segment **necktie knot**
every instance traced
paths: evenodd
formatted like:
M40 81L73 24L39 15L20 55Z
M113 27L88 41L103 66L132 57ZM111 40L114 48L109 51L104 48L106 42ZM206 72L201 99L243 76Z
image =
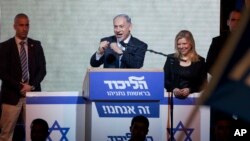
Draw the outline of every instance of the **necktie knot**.
M125 48L129 45L123 41L118 42L124 47L125 47Z
M25 42L26 41L21 41L19 44L22 46L24 46Z

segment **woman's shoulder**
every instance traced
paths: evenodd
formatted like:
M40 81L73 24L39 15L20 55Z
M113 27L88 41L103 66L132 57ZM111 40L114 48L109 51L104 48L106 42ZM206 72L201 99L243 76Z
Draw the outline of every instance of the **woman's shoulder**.
M175 53L170 53L172 54L168 54L167 57L175 57Z
M176 58L175 54L173 52L172 54L168 54L167 56L167 60L175 60Z
M205 58L199 55L198 54L199 61L204 62L205 62Z

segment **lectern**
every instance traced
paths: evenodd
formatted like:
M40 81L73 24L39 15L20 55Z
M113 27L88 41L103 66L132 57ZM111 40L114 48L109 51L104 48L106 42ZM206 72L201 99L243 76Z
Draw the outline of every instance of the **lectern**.
M164 97L164 75L163 70L159 69L111 69L89 68L87 71L84 81L83 88L83 94L87 101L86 105L85 130L85 141L99 141L103 140L110 141L127 141L131 137L129 128L133 117L137 115L143 115L149 118L150 126L149 132L147 138L148 141L161 140L162 133L161 129L162 126L160 118L160 102Z
M85 127L84 123L85 107L84 100L82 96L79 92L30 92L25 96L27 96L26 101L26 141L30 141L30 126L32 121L37 118L41 118L47 121L50 129L50 134L47 140L50 141L84 141L84 127Z

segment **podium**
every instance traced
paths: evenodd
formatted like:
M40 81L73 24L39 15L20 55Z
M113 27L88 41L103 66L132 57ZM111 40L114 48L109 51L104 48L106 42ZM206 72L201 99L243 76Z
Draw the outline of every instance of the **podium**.
M26 141L30 141L30 126L32 121L37 118L41 118L46 120L49 126L50 134L47 140L50 141L84 141L84 133L85 127L84 123L85 111L85 107L84 100L82 96L79 92L29 92L26 96Z
M137 115L143 115L148 117L150 123L149 132L147 136L147 141L161 140L162 133L161 129L162 125L160 118L160 102L164 97L164 75L163 70L157 69L109 69L91 68L87 70L83 85L83 94L87 100L86 104L85 129L85 141L99 141L103 140L110 141L125 141L129 140L131 135L129 130L132 118Z

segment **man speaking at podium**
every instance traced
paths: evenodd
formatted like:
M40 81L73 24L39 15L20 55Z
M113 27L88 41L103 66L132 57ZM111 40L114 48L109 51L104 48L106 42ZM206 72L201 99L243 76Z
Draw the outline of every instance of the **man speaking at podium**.
M103 68L141 68L143 65L144 60L146 51L147 49L147 44L132 36L130 32L131 32L132 26L131 19L128 15L124 14L120 14L116 16L115 16L113 20L114 32L115 35L108 37L102 38L97 51L93 54L91 58L90 63L92 67L98 67L103 64L104 64Z

